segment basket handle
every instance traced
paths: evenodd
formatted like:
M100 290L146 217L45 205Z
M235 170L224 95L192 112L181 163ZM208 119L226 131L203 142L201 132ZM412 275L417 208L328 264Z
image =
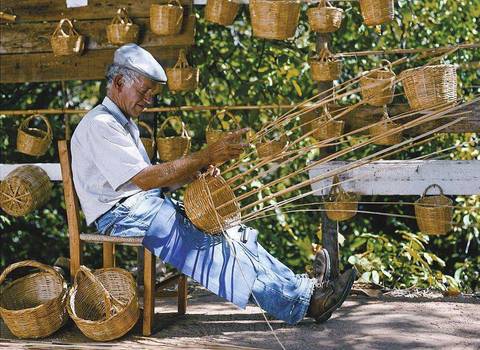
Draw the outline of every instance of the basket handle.
M117 12L113 18L111 24L131 24L133 23L131 19L129 17L126 8L122 7L117 10Z
M52 37L59 36L61 36L66 37L75 35L78 36L78 33L73 26L72 22L67 18L62 18L59 23L58 23L56 28L52 34ZM68 34L63 30L63 26L66 22L68 26Z
M47 127L47 131L43 139L42 140L52 139L52 129L50 124L48 120L45 116L38 114L34 114L23 120L19 126L21 130L25 130L31 120L36 117L40 118L43 120Z
M140 121L139 120L138 124L141 128L142 127L147 130L150 135L150 137L148 138L154 139L154 134L153 130L146 122Z
M179 57L176 63L173 68L185 68L189 67L188 60L187 62L185 51L184 49L181 49L179 53Z
M49 266L39 262L32 260L26 260L24 261L18 262L10 265L4 270L0 276L0 285L4 282L8 274L10 274L12 271L21 267L34 267L53 275L57 278L61 280L63 280L63 278L56 270Z
M183 6L181 4L179 0L169 0L168 3L168 5L172 5L174 3L179 6L181 10L183 10ZM180 13L178 20L177 18L177 22L176 24L178 25L182 19L183 17L183 13Z
M382 65L381 69L396 74L393 71L393 67L391 62L390 61L386 59L382 59L381 61Z
M240 125L233 114L227 110L226 109L222 109L209 118L209 120L206 129L207 131L211 129L211 124L214 119L216 119L220 120L220 116L222 116L227 115L234 123L238 130L239 128L240 130Z
M328 110L327 104L326 103L323 107L323 115L326 116L327 121L329 121L333 119L331 115Z
M422 197L422 198L426 196L428 191L431 188L433 188L437 187L439 189L440 193L440 195L444 196L443 189L437 184L432 184L428 186L424 191L421 197Z
M170 120L175 119L181 122L181 128L182 126L181 135L179 136L188 137L189 137L189 135L185 124L179 116L170 116L163 122L159 129L159 136L161 137L165 137L164 130Z

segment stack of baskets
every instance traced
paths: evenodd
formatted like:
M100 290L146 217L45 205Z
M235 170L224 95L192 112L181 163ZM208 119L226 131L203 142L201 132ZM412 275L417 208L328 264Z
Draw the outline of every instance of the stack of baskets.
M184 157L189 152L190 148L190 138L187 130L185 125L179 116L171 116L164 121L158 131L157 144L158 152L160 160L165 161L170 161L178 159ZM169 122L173 120L178 121L181 125L181 132L179 136L175 136L165 137L165 129Z
M107 25L107 38L110 43L116 45L122 45L128 43L133 43L137 42L139 31L138 25L134 24L128 15L126 8L119 8L116 14L113 18L111 24Z
M150 27L153 33L160 35L175 35L179 33L182 27L183 19L183 8L178 0L169 0L168 5L152 4L150 7Z
M358 195L354 193L349 192L345 192L339 184L339 178L335 174L333 181L329 194L325 203L326 215L330 220L339 221L344 221L349 219L355 216L357 212L358 208Z
M381 106L389 104L393 101L395 78L396 76L391 67L391 63L386 60L382 60L388 64L381 68L368 72L360 78L360 84L362 96L365 102L373 106Z
M342 22L343 16L343 11L342 9L331 6L329 2L325 0L320 0L317 8L312 8L308 9L307 13L308 19L309 24L312 31L322 33L329 33L337 31L340 27Z
M256 37L268 39L284 40L294 36L298 23L300 12L300 2L291 0L250 0L249 7L250 11L253 34Z
M187 91L192 91L196 89L198 84L199 78L199 69L194 67L189 66L187 59L186 60L185 50L181 49L179 53L179 57L176 63L173 68L166 68L167 82L169 90L174 92Z
M453 214L453 200L443 195L443 190L438 184L432 184L427 187L420 198L415 203L415 213L419 229L424 233L431 235L445 235L450 231ZM429 189L436 187L439 189L440 195L426 196Z
M67 18L61 19L56 28L50 37L50 41L53 52L55 56L81 55L84 49L84 37L80 35L75 29L71 21ZM64 25L68 26L66 32L64 30Z
M382 24L387 23L393 20L394 16L394 0L360 0L360 6L362 15L367 26L373 26Z
M142 121L141 121L137 124L148 132L149 136L147 137L142 137L140 138L150 160L151 159L152 159L154 155L155 149L155 142L153 129L146 123Z
M19 127L17 134L17 151L29 155L35 156L39 156L44 155L47 151L52 141L52 129L50 124L47 118L43 115L35 114L23 120ZM45 131L41 129L29 127L29 123L35 118L40 118L46 125L47 130Z
M339 138L343 133L344 125L344 121L334 120L328 110L326 104L323 108L323 114L318 118L314 119L311 123L311 127L313 132L312 135L317 141Z
M205 9L205 19L210 22L219 24L225 26L231 25L234 21L238 13L239 8L239 4L231 0L208 0Z
M311 70L312 79L316 81L332 81L338 79L340 75L342 65L341 61L336 59L331 53L327 47L323 47L317 57L313 57L309 59L309 63Z
M370 126L369 132L371 136L377 138L372 142L377 145L394 145L400 143L402 140L402 134L401 130L393 131L400 126L400 125L392 121L389 116L385 107L384 109L384 113L380 121ZM381 135L385 135L381 137Z
M208 145L212 144L216 142L226 136L231 134L233 131L225 131L221 129L220 130L216 129L212 129L212 123L214 119L219 119L221 126L224 118L220 119L220 118L226 115L230 118L235 125L237 131L241 128L236 118L233 114L226 110L222 110L217 113L212 117L210 118L205 132L206 136L206 141Z

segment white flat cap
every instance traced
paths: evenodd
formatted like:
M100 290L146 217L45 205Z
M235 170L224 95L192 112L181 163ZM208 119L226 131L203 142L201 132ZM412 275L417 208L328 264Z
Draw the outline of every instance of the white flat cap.
M166 83L167 77L163 68L151 54L147 51L136 44L132 43L129 43L118 48L115 52L113 62L114 64L126 67L154 81L162 83Z

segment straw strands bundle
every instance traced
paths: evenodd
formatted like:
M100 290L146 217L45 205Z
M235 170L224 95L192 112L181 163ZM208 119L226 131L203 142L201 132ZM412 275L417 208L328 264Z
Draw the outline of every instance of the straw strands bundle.
M111 23L107 27L107 38L110 43L116 45L122 45L128 43L133 43L137 42L139 31L138 25L134 24L128 15L126 8L119 8L116 14L113 18Z
M367 26L373 26L382 24L387 23L393 20L394 16L394 0L360 0L360 5L361 13Z
M381 106L389 104L393 101L394 93L394 85L396 76L391 67L391 63L386 60L381 60L387 64L387 65L379 69L367 73L359 79L363 98L368 105L377 106Z
M209 119L207 127L205 132L206 136L206 140L207 144L212 144L232 133L232 131L225 131L221 129L212 129L212 123L214 119L219 119L221 126L222 124L223 116L227 115L235 125L235 130L239 130L240 126L235 116L230 112L225 110L221 110Z
M431 235L446 235L451 228L451 222L453 215L453 206L452 208L453 201L443 194L443 190L438 184L432 184L426 188L421 197L415 203L415 213L419 229L424 233ZM427 196L428 190L435 187L439 189L440 193L439 195Z
M250 0L249 7L250 11L253 34L256 37L268 39L285 40L293 36L294 36L298 23L300 11L300 2L292 0Z
M239 4L231 0L208 0L205 9L205 19L210 22L219 24L225 26L231 25L234 21L238 13L239 8Z
M321 0L317 7L308 9L307 12L308 20L311 30L315 32L324 33L329 33L337 31L340 27L342 22L343 16L343 9L334 7L327 1Z
M183 157L189 152L191 143L189 134L184 123L179 116L171 116L164 121L158 131L157 144L159 158L164 161L170 161L178 159ZM164 131L169 122L173 120L177 120L181 125L181 134L177 136L166 137Z
M142 137L140 138L150 160L151 159L152 159L154 155L155 145L154 133L152 128L146 123L142 121L140 121L139 123L138 121L138 126L143 128L147 131L149 136L147 137Z
M181 29L183 21L183 8L178 0L169 0L168 5L152 4L150 7L150 27L153 33L160 35L174 35L179 33Z
M63 278L57 271L50 267L41 263L31 260L24 261L15 263L7 267L0 276L0 314L3 320L9 329L16 337L23 338L41 338L49 336L60 328L67 321L68 317L65 306L67 298L67 286ZM5 281L8 275L15 270L23 267L32 267L41 271L39 272L31 273L10 283L5 286Z
M330 220L339 221L344 221L349 219L355 216L358 208L358 195L354 193L346 192L343 189L339 184L339 178L335 174L333 181L329 194L325 203L326 215Z
M194 67L190 67L186 58L185 51L184 49L181 49L179 53L179 57L176 63L173 68L166 68L167 82L169 90L174 92L187 91L192 91L196 89L198 84L199 78L199 69Z
M23 120L19 127L17 134L17 151L29 155L35 156L39 156L44 155L47 151L52 141L52 129L50 124L47 118L43 115L35 114ZM29 123L35 118L40 118L46 125L46 131L36 128L29 127Z
M323 47L318 56L319 57L313 56L309 61L309 63L311 70L312 79L316 81L332 81L338 79L340 75L342 66L341 61L336 59L331 53L327 47Z
M55 56L81 55L84 49L84 37L80 35L75 29L71 21L67 18L62 18L52 34L50 38L51 47ZM64 25L68 26L67 27L66 31L64 31Z

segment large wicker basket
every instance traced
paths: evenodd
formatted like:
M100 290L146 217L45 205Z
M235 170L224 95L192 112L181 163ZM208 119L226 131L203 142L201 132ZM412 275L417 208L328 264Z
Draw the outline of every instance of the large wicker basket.
M140 314L135 281L128 271L118 268L104 268L92 272L84 266L80 266L75 278L73 287L69 290L67 305L68 313L85 336L96 341L107 341L116 339L127 333L136 323Z
M338 221L344 221L349 219L355 216L357 212L358 208L358 195L354 193L350 192L345 192L342 187L338 184L339 180L337 176L334 176L333 183L329 194L325 203L325 208L327 217L331 220Z
M55 56L81 55L84 49L84 37L80 35L75 29L71 21L66 18L61 19L56 28L50 37L50 41L53 52ZM64 25L67 25L67 31L64 31Z
M381 68L368 72L363 76L359 80L363 98L367 104L374 106L381 106L389 104L393 101L394 95L395 74L391 68L391 63L386 60L382 60L388 64Z
M45 116L36 114L29 117L22 121L19 127L17 134L17 151L29 155L35 156L39 156L44 155L47 151L52 141L52 129L50 124L48 120ZM40 118L46 125L46 131L36 128L29 127L29 123L35 118Z
M443 195L443 191L441 187L435 183L426 188L421 197L415 203L415 213L419 229L424 233L431 235L445 235L450 231L453 214L453 207L452 205L453 201L449 198ZM429 189L435 187L439 188L440 195L426 196Z
M312 132L312 136L318 141L326 140L331 139L335 139L339 138L343 134L344 126L344 121L334 120L328 110L327 106L325 104L322 115L318 118L314 119L311 123Z
M308 20L311 30L315 32L324 33L329 33L337 31L340 27L342 22L343 16L343 9L331 6L329 2L324 0L320 0L318 6L318 7L308 9L307 12Z
M370 126L369 131L370 135L373 137L378 137L378 138L373 141L374 144L379 145L396 145L402 141L402 130L392 131L400 126L400 125L392 121L385 111L382 119L378 122ZM384 137L379 137L381 135L385 135Z
M10 172L0 184L0 206L7 214L18 217L23 216L44 205L50 198L52 190L52 184L48 175L42 168L32 165L22 165Z
M410 69L403 71L400 75L400 79L404 87L405 94L412 109L426 109L445 104L454 103L457 98L457 77L455 65L443 64L445 65L435 65Z
M179 57L174 67L166 69L167 81L168 86L169 90L175 92L188 91L192 91L196 89L198 85L199 77L199 69L194 67L189 66L188 62L186 58L185 52L182 48L179 53Z
M393 20L394 16L394 0L360 0L360 7L362 15L367 26L373 26L382 24L387 23Z
M212 124L215 119L220 119L220 125L222 125L223 116L227 115L235 125L236 130L240 130L240 126L235 116L230 112L225 110L221 110L209 119L205 132L206 136L206 141L209 145L214 143L226 136L230 135L233 131L227 131L220 129L213 129Z
M189 152L190 148L190 138L187 130L185 125L179 116L171 116L164 121L160 127L158 131L157 143L157 147L160 160L165 161L170 161L178 159L184 157ZM180 122L181 126L181 134L178 136L174 136L166 137L164 131L166 127L171 120L176 120Z
M338 79L340 75L342 65L341 61L336 59L331 53L327 47L323 47L317 57L313 57L309 59L309 63L311 70L312 79L316 81L332 81Z
M107 38L110 43L116 45L122 45L128 43L136 43L138 39L139 29L138 25L134 24L128 15L126 8L119 8L116 14L113 18L111 24L107 25Z
M147 137L142 137L140 138L145 149L147 153L149 159L152 159L154 155L155 149L155 142L153 129L146 123L142 121L141 120L138 124L138 125L147 131L149 136Z
M186 189L184 197L185 210L188 217L195 226L206 233L213 235L220 234L228 228L239 224L240 220L240 213L239 206L234 193L226 181L220 176L214 177L204 174L198 179L189 184Z
M183 21L183 8L178 0L170 0L167 5L153 4L150 7L150 27L153 33L160 35L174 35L178 34L181 30L182 25Z
M9 329L16 337L23 338L41 338L49 336L60 328L68 320L68 315L65 307L67 296L67 286L62 276L52 268L36 261L28 260L16 263L7 267L0 276L0 314L3 320ZM31 267L39 269L40 272L31 273L12 282L4 286L5 278L13 271L22 267Z
M239 8L240 4L231 0L208 0L205 9L205 18L207 21L219 24L225 26L231 25L234 21L238 13Z
M251 18L253 34L256 37L268 39L284 40L294 36L298 23L300 11L300 2L289 0L250 0L249 6Z

